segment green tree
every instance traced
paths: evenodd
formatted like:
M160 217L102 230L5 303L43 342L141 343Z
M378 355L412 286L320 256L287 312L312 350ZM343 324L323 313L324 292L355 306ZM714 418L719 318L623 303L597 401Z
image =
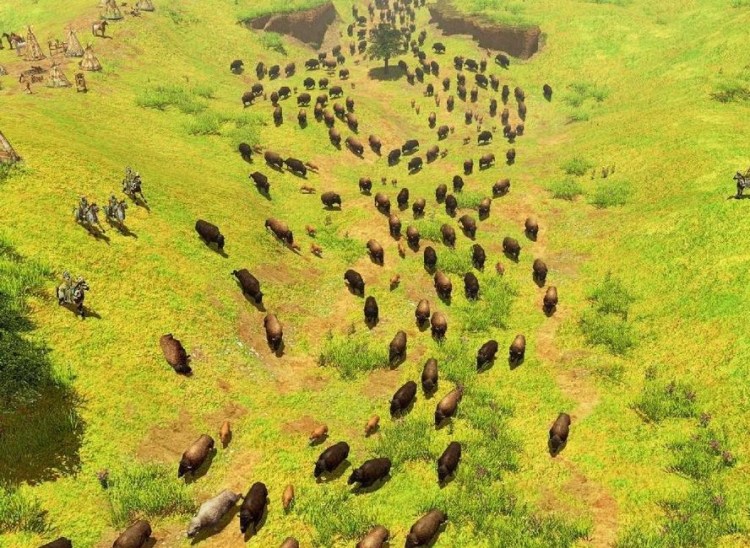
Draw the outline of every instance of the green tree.
M400 31L392 26L383 24L374 29L371 34L371 41L368 52L371 58L383 59L385 63L385 70L388 71L390 58L404 52L404 41Z

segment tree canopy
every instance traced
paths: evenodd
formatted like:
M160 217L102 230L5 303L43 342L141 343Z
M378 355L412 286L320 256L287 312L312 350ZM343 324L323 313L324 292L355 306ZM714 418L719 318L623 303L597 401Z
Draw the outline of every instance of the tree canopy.
M384 59L386 71L389 65L388 65L390 58L403 52L404 50L404 41L401 32L397 29L389 25L382 24L372 31L370 39L371 42L368 51L371 58Z

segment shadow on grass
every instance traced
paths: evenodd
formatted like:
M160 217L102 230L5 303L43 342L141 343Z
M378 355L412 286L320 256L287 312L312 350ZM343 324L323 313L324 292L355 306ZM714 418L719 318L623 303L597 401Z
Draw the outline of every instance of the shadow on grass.
M395 81L401 79L405 74L403 70L397 66L391 66L387 69L384 67L379 67L373 68L368 71L368 76L370 79L382 81Z

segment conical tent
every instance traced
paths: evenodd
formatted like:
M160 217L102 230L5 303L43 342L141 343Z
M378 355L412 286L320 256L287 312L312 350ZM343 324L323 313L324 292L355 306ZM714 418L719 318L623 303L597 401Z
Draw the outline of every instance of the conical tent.
M85 54L81 44L76 35L74 30L70 27L66 40L65 57L81 57Z
M0 66L0 76L3 76L8 74L7 70L1 65Z
M83 55L83 59L80 61L79 65L81 69L89 71L98 71L102 69L100 62L94 54L91 45L87 45L87 46Z
M104 9L103 18L110 20L119 20L123 17L119 8L117 5L116 0L107 0L104 4Z
M151 0L139 0L136 4L136 8L140 10L141 11L154 11L154 6Z
M47 85L49 87L70 87L71 83L70 82L62 71L57 63L53 63L50 69Z
M4 135L0 131L0 163L14 163L20 161L20 157L16 153Z
M30 27L29 26L25 44L24 57L27 61L38 61L46 58L35 36Z

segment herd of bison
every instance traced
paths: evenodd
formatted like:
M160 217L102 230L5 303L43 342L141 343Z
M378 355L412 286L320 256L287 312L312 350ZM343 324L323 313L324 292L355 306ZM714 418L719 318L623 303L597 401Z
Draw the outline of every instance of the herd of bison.
M437 85L446 96L444 105L449 113L457 104L450 88L467 107L465 118L467 128L475 123L478 145L492 143L499 106L492 92L498 92L504 107L499 116L505 138L510 144L523 135L527 109L524 91L516 86L514 94L519 122L512 128L508 104L511 90L494 75L486 76L488 60L477 61L458 56L454 58L455 79L439 77L442 69L437 61L428 59L423 47L427 32L416 34L415 12L424 6L424 0L380 0L368 6L368 15L360 15L356 6L351 9L354 21L346 30L353 40L348 48L352 56L364 56L368 50L367 39L378 25L389 25L400 30L406 49L411 51L419 63L412 70L403 59L397 64L412 87L432 77L421 92L434 99L436 110L442 105ZM349 97L327 109L329 99L342 98L350 73L339 45L330 54L322 53L303 64L309 75L323 67L333 79L338 68L339 85L329 86L329 78L303 78L304 92L285 85L269 94L260 81L241 97L244 106L251 108L262 99L270 99L274 124L285 123L281 102L295 93L298 107L307 107L313 100L309 91L317 87L323 91L314 101L313 119L326 124L331 143L340 149L342 136L336 125L339 118L351 133L343 141L346 148L360 158L365 154L365 147L356 136L360 126L355 113L355 100ZM268 502L268 490L262 482L255 482L244 497L227 489L202 504L188 525L187 536L214 529L241 499L238 524L242 533L252 534L262 521ZM313 163L284 157L270 150L242 143L238 150L245 160L253 163L253 155L262 153L266 164L279 171L285 168L300 176L319 170ZM448 517L441 509L433 509L415 522L406 537L405 547L427 546L433 542ZM178 478L197 472L214 449L214 439L205 433L185 451L179 463ZM375 458L364 462L352 472L347 482L365 488L384 480L393 466L389 458ZM325 449L314 464L313 475L320 480L333 475L349 456L349 445L341 440ZM453 290L450 278L438 268L438 253L431 245L423 249L424 270L434 275L434 288L440 300L449 301ZM169 334L162 336L159 343L167 361L178 374L190 375L189 355L178 339ZM433 338L441 340L449 327L444 313L431 310L429 301L423 298L416 307L415 318L420 327L430 326ZM410 175L423 167L418 140L410 139L387 153L388 169L396 169L403 156L410 156L407 165ZM147 520L139 520L124 531L114 543L115 548L139 548L148 544L152 530ZM401 239L402 224L385 193L376 192L373 206L387 218L390 235L396 240L402 258L406 255ZM436 428L456 415L465 390L459 383L435 406L434 421ZM462 444L452 440L437 461L437 480L442 483L456 472L462 455ZM397 390L390 401L390 414L394 419L409 411L419 388L412 379ZM561 413L549 431L550 453L556 454L567 442L571 416ZM264 299L260 281L246 269L232 271L245 295L260 305ZM263 320L268 346L276 353L283 348L283 325L271 312ZM302 252L286 222L269 217L264 225L277 239L296 252ZM199 219L194 227L203 241L223 251L225 239L217 225ZM438 362L432 357L425 362L421 378L422 389L427 395L436 392L438 381ZM407 334L398 330L389 346L389 363L394 368L406 358ZM257 63L257 79L292 78L296 73L295 62L284 68ZM495 361L499 342L490 339L476 351L476 371L484 370ZM389 542L390 532L378 524L356 546L360 548L379 548ZM454 218L459 202L444 183L435 189L435 199ZM352 294L365 298L365 282L359 272L348 268L342 278ZM509 345L508 358L512 365L522 364L527 343L523 334L518 334ZM427 116L428 127L435 129L438 144L451 137L456 128L445 125L437 127L437 116L434 111ZM377 323L380 315L376 299L370 295L364 300L364 320L369 326ZM464 290L467 300L479 299L479 281L472 271L464 275ZM547 286L541 307L546 315L554 314L558 302L556 286ZM464 160L462 174L452 177L453 193L461 193L465 178L474 172L474 160ZM501 244L506 257L517 263L522 247L515 238L505 237ZM458 219L460 230L473 241L478 222L468 213ZM373 238L365 245L373 263L383 265L384 247ZM546 284L547 265L538 258L533 263L532 279L542 288ZM476 270L483 270L487 254L477 242L471 247L471 261ZM269 176L255 170L250 176L259 191L270 198ZM320 195L324 207L330 209L342 207L341 195L329 190ZM420 233L412 224L405 229L406 244L415 251L420 247ZM453 248L456 240L456 230L446 222L440 230L444 246ZM428 164L445 158L448 154L436 143L424 153ZM493 199L509 193L511 181L502 178L491 187ZM523 230L531 242L535 242L539 228L536 220L528 217ZM379 157L383 152L381 139L373 133L367 138L368 147ZM477 207L479 221L489 217L492 199L487 196ZM414 218L422 217L427 206L424 198L411 201ZM283 492L282 505L288 511L294 499L294 487L288 484ZM479 170L492 168L496 157L490 152L478 158ZM402 188L396 198L400 211L409 207L409 189ZM325 440L329 429L323 425L310 434L311 443ZM222 424L218 437L225 446L232 437L229 422ZM369 196L374 182L365 176L359 180L359 191ZM365 436L377 430L380 416L374 415L365 423ZM324 250L314 242L315 228L305 227L312 240L311 252L320 256ZM480 90L489 97L487 113L478 110ZM296 118L302 129L308 125L307 110L300 109ZM494 63L507 70L510 60L500 52ZM63 537L45 546L59 548L73 545ZM299 542L290 536L280 545L284 548L299 547ZM442 55L447 49L438 41L431 46L435 54ZM509 165L515 161L514 147L504 153ZM233 61L230 68L235 73L242 71L242 60ZM468 92L466 70L473 74L474 86ZM552 89L546 84L541 93L550 101ZM495 266L498 275L503 275L504 267L499 261ZM391 290L399 283L398 275L391 279ZM316 192L312 187L302 186L302 192ZM419 107L412 100L412 107L419 115ZM464 145L472 138L463 137Z

